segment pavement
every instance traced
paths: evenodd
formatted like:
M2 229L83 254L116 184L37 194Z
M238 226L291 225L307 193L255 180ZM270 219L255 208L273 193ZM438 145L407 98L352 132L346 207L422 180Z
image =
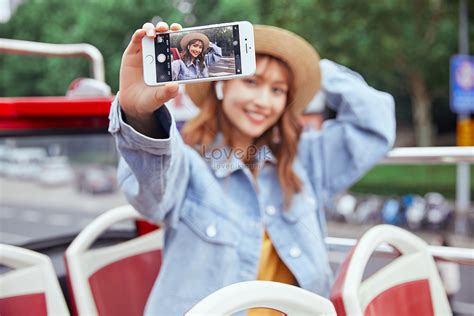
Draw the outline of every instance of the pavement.
M235 74L235 62L234 58L230 57L222 57L218 62L214 64L209 67L209 76L213 77L214 76L219 76Z

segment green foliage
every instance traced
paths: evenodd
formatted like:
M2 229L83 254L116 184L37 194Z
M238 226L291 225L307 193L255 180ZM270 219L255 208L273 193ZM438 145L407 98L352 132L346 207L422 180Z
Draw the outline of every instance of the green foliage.
M11 20L0 28L0 37L54 43L88 43L97 47L104 56L106 71L106 82L110 84L115 93L118 88L118 77L121 58L122 53L134 31L142 26L144 22L151 20L153 16L158 15L174 20L181 18L181 14L168 3L150 0L135 1L131 0L70 0L66 1L52 0L30 0L21 5ZM68 85L77 77L89 77L88 60L72 59L0 55L0 63L2 67L0 86L0 96L43 95L64 95Z
M397 102L398 118L406 122L411 122L411 95L409 79L413 74L420 75L439 113L449 112L449 58L458 51L458 1L446 0L389 0L369 1L347 0L200 0L67 0L30 0L21 5L9 23L0 26L0 37L30 40L54 43L73 43L86 42L98 47L103 54L106 65L106 80L116 93L118 86L118 74L122 53L133 31L154 16L159 16L169 22L177 21L184 26L190 26L246 20L256 23L275 25L294 31L314 45L322 57L333 59L362 73L369 83L394 95ZM1 74L0 79L0 96L43 95L63 95L72 79L82 76L89 76L88 62L84 60L0 55ZM474 6L471 1L469 9L471 20L471 39L474 31ZM191 4L192 9L189 13L179 8L183 3ZM471 52L474 52L474 41L470 40Z
M194 1L195 5L194 6L193 12L196 17L196 22L192 25L201 25L221 23L245 20L254 23L259 23L258 4L259 1L249 0L208 0L204 1Z
M350 190L358 193L368 193L389 196L398 196L411 193L423 195L429 192L438 192L451 199L454 199L456 194L456 165L450 165L378 165L366 175L356 184ZM474 169L470 168L471 185L471 195L474 194Z
M397 107L397 118L405 125L412 125L411 113L413 100L419 97L412 83L413 78L419 79L427 93L426 97L438 107L437 112L449 112L449 58L458 52L458 1L440 0L391 0L369 1L345 0L303 0L291 1L261 0L265 10L261 10L264 23L280 25L302 35L316 47L322 57L333 59L363 74L367 81L381 90L389 91L395 96ZM472 20L474 14L474 3L470 2L470 38L473 39L474 27ZM471 40L471 54L474 50L474 41Z

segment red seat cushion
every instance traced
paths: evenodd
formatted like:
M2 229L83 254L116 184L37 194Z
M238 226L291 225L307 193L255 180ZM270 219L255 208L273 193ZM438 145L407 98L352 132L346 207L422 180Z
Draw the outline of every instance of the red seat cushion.
M364 316L376 316L380 315L389 316L406 316L417 315L430 316L434 315L433 304L431 298L429 281L425 279L408 282L395 286L379 294L369 303L364 312Z
M143 315L145 305L153 285L156 279L161 266L162 259L161 250L155 250L126 258L108 265L100 269L90 276L89 282L99 315L104 316L108 315L118 316L122 315L126 316Z
M141 220L136 220L135 222L137 230L138 236L141 236L153 231L154 231L160 228L159 226L149 222L145 220L139 219Z
M46 298L44 293L33 293L35 294L30 294L14 296L10 297L0 298L0 315L5 316L28 316L32 315L39 316L47 316L47 311Z

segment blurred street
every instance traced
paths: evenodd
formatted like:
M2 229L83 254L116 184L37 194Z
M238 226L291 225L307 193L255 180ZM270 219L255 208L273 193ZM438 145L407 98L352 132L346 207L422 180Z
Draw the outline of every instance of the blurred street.
M76 234L95 218L102 213L114 207L126 204L126 200L119 191L103 194L91 194L79 191L73 183L56 187L49 187L30 181L0 178L0 242L10 244L23 244L31 241L61 236L67 234Z
M222 76L226 75L235 74L235 62L233 57L222 57L217 63L210 66L209 69L209 76L211 77L218 76Z

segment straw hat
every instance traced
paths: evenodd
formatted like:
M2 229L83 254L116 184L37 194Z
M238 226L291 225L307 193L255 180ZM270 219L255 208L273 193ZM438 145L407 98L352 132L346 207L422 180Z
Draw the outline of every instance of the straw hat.
M191 40L197 39L203 42L204 47L203 48L203 52L204 52L208 49L209 45L209 38L205 35L201 33L195 32L185 35L182 39L181 38L180 45L182 50L185 50Z
M312 99L320 87L320 80L319 55L311 45L304 39L292 32L277 27L260 25L254 25L255 47L256 53L268 55L275 57L285 62L291 70L293 75L293 99L289 100L296 112L301 113ZM213 86L213 82L206 82L185 85L186 91L192 100L198 107L202 107L204 101L209 94L212 93Z

